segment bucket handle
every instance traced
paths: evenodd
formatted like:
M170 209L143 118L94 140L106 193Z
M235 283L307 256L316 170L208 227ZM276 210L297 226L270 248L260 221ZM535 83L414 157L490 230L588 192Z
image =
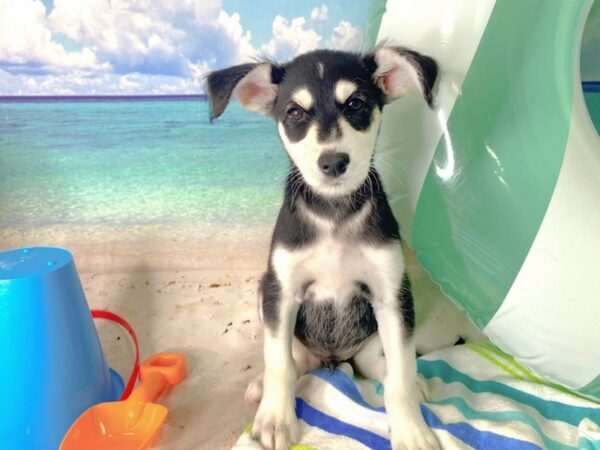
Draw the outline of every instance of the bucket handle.
M128 398L132 391L139 374L139 354L140 354L138 341L135 333L131 325L122 317L114 313L104 310L91 310L92 319L104 319L116 323L126 330L130 335L135 348L135 356L134 365L124 390L119 400L124 400Z

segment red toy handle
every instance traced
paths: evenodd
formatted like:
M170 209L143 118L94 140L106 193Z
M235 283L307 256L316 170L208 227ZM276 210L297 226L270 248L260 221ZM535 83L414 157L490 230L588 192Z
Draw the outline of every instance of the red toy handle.
M129 323L122 317L114 313L103 310L92 310L91 314L94 319L105 319L116 323L125 329L131 337L135 348L135 359L133 368L120 400L124 400L128 398L132 391L139 373L139 344L135 332Z

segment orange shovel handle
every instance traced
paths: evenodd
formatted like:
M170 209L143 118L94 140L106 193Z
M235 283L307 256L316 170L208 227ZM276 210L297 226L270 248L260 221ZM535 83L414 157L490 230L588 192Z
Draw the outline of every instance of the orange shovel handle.
M185 358L183 354L167 352L158 353L145 360L140 366L140 382L134 390L128 400L135 402L153 402L167 387L180 383L185 377Z
M151 373L161 373L167 380L168 384L173 385L180 383L185 377L186 373L185 361L185 357L182 353L168 352L160 352L144 360L140 366L140 379L143 380Z
M138 385L132 392L126 402L131 403L135 403L139 402L144 403L149 402L153 402L160 396L167 386L167 379L161 374L157 372L156 373L152 373L141 381Z

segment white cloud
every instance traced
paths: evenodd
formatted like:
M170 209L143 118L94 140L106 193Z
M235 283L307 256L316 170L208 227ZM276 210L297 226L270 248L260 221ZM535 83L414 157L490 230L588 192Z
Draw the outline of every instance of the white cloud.
M57 95L61 94L198 93L202 91L201 80L210 70L247 61L259 54L252 44L252 34L244 27L239 14L224 11L220 0L54 0L52 11L47 11L41 0L0 0L0 94ZM317 48L360 49L361 34L358 28L345 21L340 22L328 36L320 33L325 27L329 11L327 5L323 4L312 9L309 17L288 18L277 15L272 24L272 38L259 47L262 52L272 58L283 61Z
M90 75L86 72L73 71L58 75L50 74L33 76L25 75L15 75L0 69L0 95L121 95L144 94L197 94L201 92L198 79L135 73L124 75L106 73Z
M14 70L52 72L56 72L66 69L87 69L91 70L108 69L107 65L100 65L92 51L88 48L84 47L81 51L67 52L64 47L55 41L47 23L45 6L38 0L23 0L19 1L5 0L0 0L0 62L3 67Z
M40 0L0 0L0 71L0 92L37 94L106 93L167 92L201 93L201 79L209 70L246 61L257 54L251 43L251 33L243 28L239 14L223 11L219 0L180 0L176 2L165 0L54 0L54 6L48 15ZM69 52L55 39L60 35L73 41L81 50Z
M362 46L362 31L347 21L341 21L333 30L331 35L326 39L315 31L315 21L320 20L325 20L327 16L327 6L323 6L312 9L311 16L312 20L308 21L303 17L294 18L290 20L279 15L275 17L272 26L272 37L269 42L261 46L261 51L268 56L279 61L289 60L298 55L319 48L330 48L338 50L355 51L360 51Z
M288 60L301 53L304 53L316 49L322 40L322 37L309 27L305 18L299 17L289 20L279 15L274 18L272 29L272 39L266 44L261 46L261 50L269 56L277 60L282 61Z
M328 16L328 9L327 5L323 4L312 9L311 14L310 16L312 20L317 21L326 21Z
M120 77L119 82L119 87L121 90L130 92L138 90L141 86L139 74L131 73L133 74L128 74Z
M188 65L206 61L227 65L237 63L255 54L249 31L244 31L238 14L229 14L221 9L221 1L213 0L194 1L190 0L180 0L176 2L165 0L121 0L117 2L108 0L55 0L54 7L49 17L52 29L80 42L91 48L100 59L108 61L117 73L135 72L167 75L188 76Z
M37 87L37 83L33 78L29 77L30 78L26 78L23 83L28 89L32 89L33 90Z
M18 80L15 76L4 70L0 69L0 95L20 95L19 92L21 86L25 84L27 77L23 77L23 80Z
M362 47L362 39L363 39L361 30L346 21L341 21L334 29L331 37L327 42L329 48L348 51L360 51Z

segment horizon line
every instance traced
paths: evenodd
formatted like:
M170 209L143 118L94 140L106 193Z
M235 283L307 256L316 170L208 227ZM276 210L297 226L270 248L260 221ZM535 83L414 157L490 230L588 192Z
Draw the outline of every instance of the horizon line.
M104 99L185 99L207 99L207 94L63 94L59 95L47 94L0 94L0 101L6 100L23 99ZM581 82L584 92L586 92L586 87L593 87L600 86L600 80L589 80ZM591 92L598 92L595 88Z

